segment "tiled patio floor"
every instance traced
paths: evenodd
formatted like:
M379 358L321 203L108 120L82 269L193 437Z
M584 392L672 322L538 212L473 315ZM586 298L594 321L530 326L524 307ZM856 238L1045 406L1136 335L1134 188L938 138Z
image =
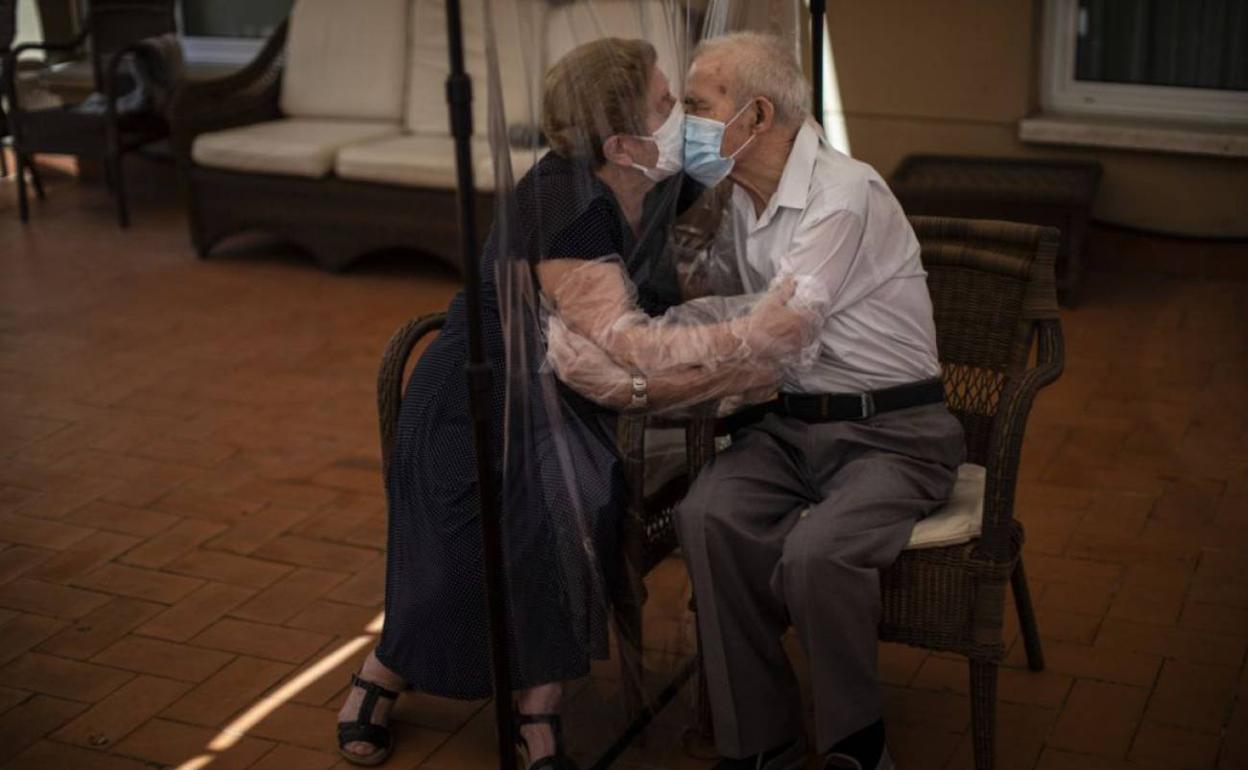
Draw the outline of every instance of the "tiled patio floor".
M333 722L348 671L365 651L381 601L384 528L373 394L376 360L391 331L407 317L443 308L456 287L449 272L402 259L373 260L346 275L327 275L284 249L265 247L201 263L191 253L178 207L163 188L139 185L133 230L119 233L102 190L60 181L27 229L17 226L11 180L0 182L0 763L3 770L273 769L314 770L335 766ZM1248 764L1248 288L1248 246L1188 244L1100 229L1093 235L1092 260L1113 269L1092 274L1081 308L1064 313L1070 360L1065 377L1039 400L1030 428L1017 506L1030 534L1026 552L1049 669L1030 674L1015 644L1000 678L1001 768L1247 768ZM965 665L958 659L887 645L881 656L892 742L902 770L970 767ZM386 768L488 768L492 749L489 709L410 696L399 706L399 749ZM652 664L670 668L688 637L683 570L671 562L652 580ZM572 727L580 755L590 758L619 715L612 665L577 690ZM683 754L678 741L689 710L685 692L619 766L706 767Z

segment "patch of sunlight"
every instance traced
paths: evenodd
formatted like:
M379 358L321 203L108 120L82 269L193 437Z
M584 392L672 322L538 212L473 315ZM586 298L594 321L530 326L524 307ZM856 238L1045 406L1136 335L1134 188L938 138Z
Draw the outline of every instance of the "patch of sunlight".
M253 704L223 728L205 747L207 752L190 759L175 767L174 770L201 770L214 762L218 754L227 750L234 745L253 728L281 706L375 640L383 625L384 613L380 613L365 627L365 633L355 637L309 665L289 680Z
M829 142L835 149L848 155L852 155L848 134L830 38L830 29L825 29L822 39L823 107L822 124Z

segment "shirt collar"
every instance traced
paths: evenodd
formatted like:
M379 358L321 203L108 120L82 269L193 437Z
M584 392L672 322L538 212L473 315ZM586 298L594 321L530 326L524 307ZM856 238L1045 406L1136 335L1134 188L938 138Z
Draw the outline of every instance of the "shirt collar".
M805 209L807 203L810 186L820 146L820 130L812 120L807 120L803 124L796 136L776 191L766 208L756 223L756 227L763 227L773 218L777 209L781 207L799 210Z

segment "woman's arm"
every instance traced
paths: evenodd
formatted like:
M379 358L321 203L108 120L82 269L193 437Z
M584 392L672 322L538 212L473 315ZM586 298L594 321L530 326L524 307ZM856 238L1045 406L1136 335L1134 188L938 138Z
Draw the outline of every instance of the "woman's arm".
M647 376L647 411L663 411L683 408L707 401L745 394L747 402L769 396L778 386L779 375L775 366L760 360L729 363L715 368L692 366L665 369ZM583 396L604 406L617 410L626 410L633 402L633 373L618 364L593 342L570 330L556 317L551 317L547 335L548 361L559 378Z
M569 328L594 343L613 360L626 369L656 375L664 370L690 366L713 368L732 361L755 360L778 360L798 354L808 322L806 316L785 306L794 289L788 282L757 298L751 311L730 319L703 323L682 323L679 307L665 317L651 318L637 308L633 289L618 261L604 260L553 259L540 262L536 269L543 293L554 302L558 315Z

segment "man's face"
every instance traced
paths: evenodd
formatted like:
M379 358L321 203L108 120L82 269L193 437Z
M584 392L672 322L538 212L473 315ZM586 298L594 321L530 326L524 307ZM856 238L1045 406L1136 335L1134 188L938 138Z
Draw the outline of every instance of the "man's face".
M704 55L696 59L692 64L686 81L684 105L686 114L728 123L744 105L735 102L730 95L734 90L732 81L733 69L722 55ZM723 156L731 155L746 142L756 121L747 108L726 130L720 150Z

